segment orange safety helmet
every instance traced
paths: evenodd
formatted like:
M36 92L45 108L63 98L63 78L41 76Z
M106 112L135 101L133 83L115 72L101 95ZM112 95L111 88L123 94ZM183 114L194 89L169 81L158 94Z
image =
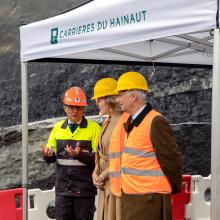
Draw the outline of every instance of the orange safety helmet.
M76 106L87 106L87 101L84 91L79 87L72 87L68 89L64 95L63 102L65 105Z

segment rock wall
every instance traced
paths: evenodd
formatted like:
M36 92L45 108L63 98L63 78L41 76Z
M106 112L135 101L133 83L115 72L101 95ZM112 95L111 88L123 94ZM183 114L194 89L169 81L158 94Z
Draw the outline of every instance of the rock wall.
M63 115L62 105L60 101L60 98L64 90L72 83L83 87L90 99L94 82L103 77L110 76L117 78L122 73L128 70L136 70L142 72L148 80L152 90L153 104L167 116L171 121L175 123L191 121L197 122L203 121L210 122L211 86L211 71L208 69L200 69L161 67L156 67L156 72L152 77L152 67L144 66L103 65L73 64L51 64L33 63L28 65L29 99L29 121L35 121ZM0 55L0 127L5 127L15 125L21 123L21 85L19 53L20 48L19 37L19 26L26 24L53 16L71 9L87 2L86 0L63 0L60 2L54 0L46 1L41 0L37 1L31 0L14 0L10 1L4 0L0 0L0 32L1 36ZM90 106L87 110L87 114L94 114L98 111L90 101Z
M32 63L28 65L28 87L29 109L29 121L32 122L42 120L46 120L40 123L34 123L30 125L29 161L29 175L31 188L40 187L43 189L52 187L54 175L53 171L54 165L46 165L42 160L39 151L39 147L40 143L45 143L53 122L45 119L60 117L64 115L62 107L62 93L72 84L81 86L86 92L89 103L86 114L91 115L97 114L98 110L94 104L90 99L92 95L92 90L95 83L98 79L109 76L117 79L124 71L140 71L147 78L151 91L148 97L150 102L169 119L172 124L176 134L178 143L184 156L184 172L194 174L200 174L205 176L210 173L210 137L211 133L210 129L211 113L211 79L212 81L211 69L207 69L172 67L156 67L156 72L152 75L152 66L98 65L90 64L38 63ZM20 48L19 39L19 27L24 24L47 18L71 9L87 1L78 0L78 1L63 0L59 2L54 0L47 1L21 0L13 1L0 0L0 33L1 37L0 52L0 156L0 175L5 178L0 178L0 189L20 186L21 182L21 133L19 124L21 124L21 85L19 52Z
M0 120L0 127L5 127L21 123L21 93L20 89L21 85L20 81L20 57L19 53L20 49L19 28L21 25L26 24L51 17L69 10L89 1L87 0L64 0L60 1L52 0L48 1L40 0L36 1L32 0L0 0L0 34L1 38L0 49ZM59 71L58 69L65 72L65 68L56 66L54 68L50 66L46 68L46 72L54 73L54 70ZM41 112L39 113L33 113L30 116L30 121L39 120ZM35 71L34 69L29 77L30 82ZM34 91L30 91L30 96L35 95L34 92L36 88L34 88ZM29 103L32 106L36 103ZM35 64L36 70L39 68ZM29 87L32 88L31 81ZM42 83L47 83L47 80Z
M31 122L39 120L43 120L49 118L63 116L62 101L61 97L64 91L72 84L82 87L86 92L89 103L86 114L91 115L97 114L98 110L94 104L90 99L92 96L93 87L96 81L103 77L112 77L116 79L124 72L133 70L142 72L148 80L151 91L149 95L149 99L154 106L169 118L172 123L178 123L191 121L194 122L210 122L211 114L211 69L195 69L175 67L156 67L156 72L151 77L152 68L148 66L101 65L87 64L49 64L35 63L28 66L29 98L29 121ZM21 97L20 78L14 78L9 80L1 81L0 101L2 104L0 108L0 127L9 126L21 123Z
M172 127L175 133L179 147L183 155L183 163L184 173L194 175L199 174L207 177L210 173L210 123L182 123L180 124L172 124ZM28 169L29 187L32 188L51 189L54 185L54 172L55 164L47 164L42 158L39 148L40 144L45 144L48 136L54 124L58 119L52 119L29 124L29 126L28 165ZM8 128L2 128L0 131L0 176L4 178L0 178L0 189L15 188L21 186L22 169L21 152L22 152L21 133L21 126L15 126Z

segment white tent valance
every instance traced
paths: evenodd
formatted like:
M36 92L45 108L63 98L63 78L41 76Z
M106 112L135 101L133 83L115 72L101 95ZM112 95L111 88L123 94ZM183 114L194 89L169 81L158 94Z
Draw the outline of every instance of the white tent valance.
M212 35L209 30L216 28L216 17L217 7L216 0L183 0L179 1L173 0L166 1L156 0L152 1L140 0L131 1L129 0L114 0L108 1L96 0L76 9L49 19L22 26L20 29L21 43L21 61L27 61L44 58L57 58L80 59L103 60L119 60L123 61L158 62L196 64L212 65L212 45L213 47ZM198 57L193 60L192 57Z

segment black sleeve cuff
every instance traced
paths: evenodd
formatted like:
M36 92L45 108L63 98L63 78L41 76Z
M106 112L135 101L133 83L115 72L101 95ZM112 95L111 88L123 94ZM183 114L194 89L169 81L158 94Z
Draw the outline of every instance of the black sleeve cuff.
M56 156L54 152L53 155L54 156L49 157L45 156L43 157L45 161L49 164L49 163L53 163L56 162Z
M95 152L85 152L81 150L80 149L79 154L77 158L78 160L86 164L93 165L95 164Z

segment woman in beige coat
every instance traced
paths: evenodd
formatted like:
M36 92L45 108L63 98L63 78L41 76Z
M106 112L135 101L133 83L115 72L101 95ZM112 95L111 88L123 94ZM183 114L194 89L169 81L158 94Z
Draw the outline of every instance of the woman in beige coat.
M117 81L111 78L104 78L96 82L94 89L94 95L92 99L96 99L96 103L100 110L100 114L105 115L109 115L103 124L101 132L99 138L99 142L97 150L96 159L96 165L92 176L94 185L98 188L98 201L97 216L97 220L121 220L121 207L120 198L113 195L110 191L110 187L108 169L108 159L107 155L108 153L108 149L112 132L121 114L120 106L116 102L116 97L117 93L115 92L117 84Z

